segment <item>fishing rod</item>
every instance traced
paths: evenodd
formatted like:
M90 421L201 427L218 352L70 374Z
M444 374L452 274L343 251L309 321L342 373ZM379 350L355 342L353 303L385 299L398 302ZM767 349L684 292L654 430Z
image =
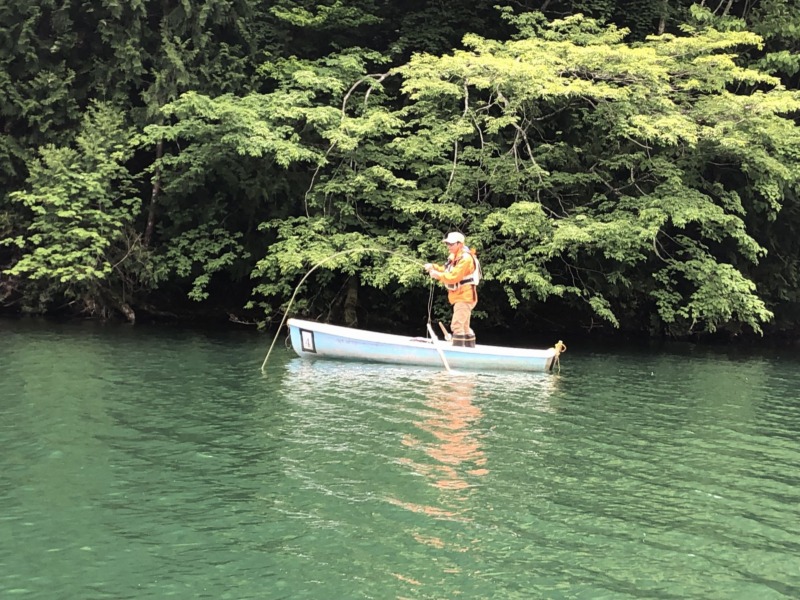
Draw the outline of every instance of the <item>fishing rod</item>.
M306 280L317 268L338 257L348 254L359 252L369 253L370 252L379 252L396 255L403 259L423 267L425 263L416 259L401 254L396 251L378 247L358 247L337 252L328 256L317 263L305 274L296 287L284 312L282 319L263 362L261 368L263 374L265 371L265 367L284 325L292 305L297 295L300 288ZM433 283L431 286L431 295L433 292ZM430 303L429 301L429 321L430 319Z

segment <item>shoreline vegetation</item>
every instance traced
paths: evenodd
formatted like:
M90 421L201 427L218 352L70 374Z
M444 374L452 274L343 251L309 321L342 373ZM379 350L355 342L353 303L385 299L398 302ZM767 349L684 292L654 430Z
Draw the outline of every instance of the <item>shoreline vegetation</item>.
M641 349L670 349L681 351L692 348L711 348L723 346L735 352L753 350L800 350L800 338L792 332L760 335L752 333L734 336L723 333L676 337L643 335L638 332L623 332L609 328L590 330L581 327L557 324L543 327L532 324L521 326L498 326L491 329L476 321L478 343L522 348L551 346L560 339L566 342L569 350L596 351L611 348L632 350ZM146 331L155 327L160 332L167 330L205 332L220 334L246 333L256 335L266 345L277 335L288 336L288 329L284 324L281 335L278 331L278 323L265 323L261 321L244 321L233 315L219 312L208 313L198 311L190 313L152 316L148 315L133 323L121 318L107 319L69 315L41 315L0 312L0 322L52 327L129 327ZM412 336L426 336L426 319L424 308L410 318L401 322L370 318L351 326L378 332Z
M4 107L0 143L0 316L42 315L53 318L119 321L215 323L274 331L299 284L304 282L291 311L294 316L381 331L408 331L429 316L447 323L446 293L431 286L420 264L443 259L442 235L461 230L480 258L484 274L474 322L487 335L570 335L587 339L795 343L800 335L800 51L800 11L795 0L741 3L613 1L496 2L388 2L279 0L268 5L254 0L95 2L91 6L10 0L0 10L0 101Z

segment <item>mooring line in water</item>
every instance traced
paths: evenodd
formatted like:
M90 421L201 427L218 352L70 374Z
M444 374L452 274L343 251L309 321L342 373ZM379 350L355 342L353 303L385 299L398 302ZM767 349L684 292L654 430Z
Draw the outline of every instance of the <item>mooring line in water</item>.
M305 274L296 287L284 312L283 317L260 369L264 373L267 362L286 321L290 309L300 288L305 281L316 269L329 261L342 255L357 252L381 252L389 254L394 254L417 265L425 266L423 262L403 255L395 250L389 250L384 248L372 247L359 247L337 252L328 256L316 264Z

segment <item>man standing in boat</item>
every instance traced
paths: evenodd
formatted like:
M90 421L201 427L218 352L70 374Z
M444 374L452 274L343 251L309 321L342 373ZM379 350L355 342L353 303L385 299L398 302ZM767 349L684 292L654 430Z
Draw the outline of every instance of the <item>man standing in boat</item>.
M448 299L453 308L453 315L451 323L452 341L454 346L475 347L475 336L470 327L471 313L477 303L477 285L480 274L479 264L473 251L466 246L464 235L458 232L450 232L443 241L448 247L449 255L446 263L442 266L429 263L424 266L431 278L441 281L448 290Z

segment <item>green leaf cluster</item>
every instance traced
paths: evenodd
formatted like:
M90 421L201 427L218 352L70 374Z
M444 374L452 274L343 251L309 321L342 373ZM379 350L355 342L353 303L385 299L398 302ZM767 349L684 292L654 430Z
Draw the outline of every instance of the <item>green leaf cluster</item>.
M470 12L454 1L393 3L287 0L264 4L254 0L53 2L10 0L0 8L0 94L4 123L0 139L0 299L40 312L63 306L94 315L135 312L188 297L202 306L245 306L251 320L275 320L304 281L291 310L318 318L340 320L345 313L392 320L422 314L431 289L420 264L443 259L442 234L462 230L480 255L485 274L478 317L486 324L537 323L545 316L561 323L673 335L792 328L800 318L784 307L800 303L800 248L797 241L800 140L795 0L698 6L689 1L558 0L544 3L546 12L515 14L519 4L477 1ZM437 316L449 311L441 292L432 303Z
M125 304L124 294L110 281L127 277L124 262L141 254L133 225L142 204L135 192L134 181L125 164L133 152L133 132L124 122L122 115L113 105L96 104L87 111L82 129L73 147L44 146L32 164L28 190L12 192L10 200L26 210L27 222L23 233L1 241L17 248L18 259L6 274L23 278L31 283L22 300L31 311L56 300L71 303L90 315L105 314L106 305Z

